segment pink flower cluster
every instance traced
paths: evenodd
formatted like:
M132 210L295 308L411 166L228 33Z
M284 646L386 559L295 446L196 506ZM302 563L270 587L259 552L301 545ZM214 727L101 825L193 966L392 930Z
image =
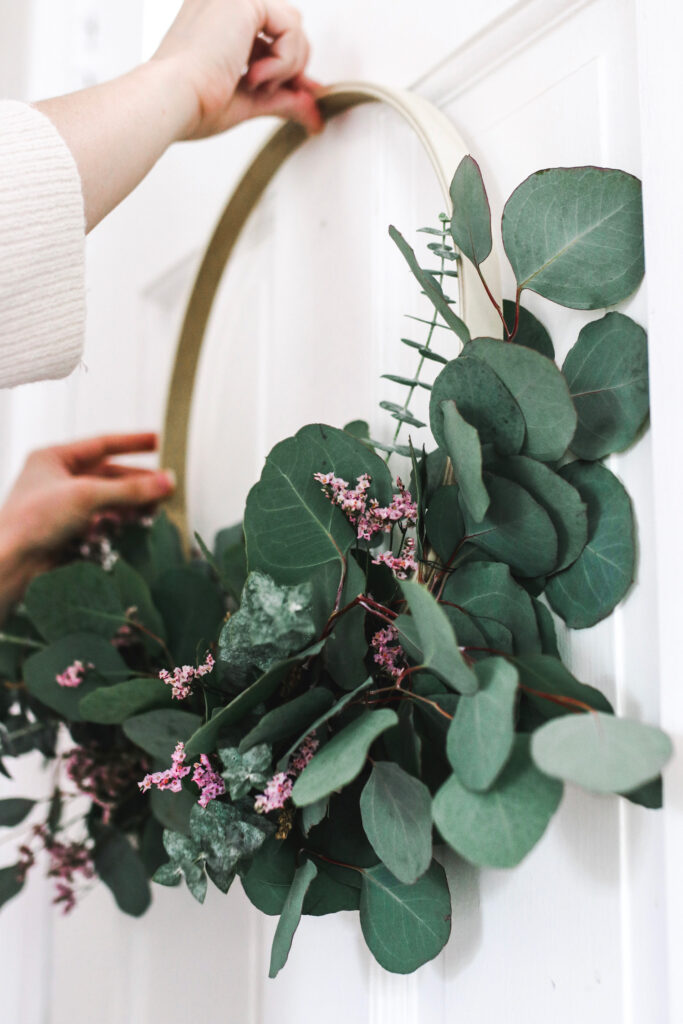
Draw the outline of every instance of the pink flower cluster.
M170 790L178 793L182 787L182 780L193 770L192 781L200 788L199 804L205 808L211 800L225 793L225 783L219 774L213 769L208 756L204 754L200 755L200 761L191 766L185 764L186 754L183 742L178 742L172 755L172 767L164 771L147 774L138 785L142 792L147 792L153 785L162 790Z
M109 820L113 809L122 796L131 788L135 780L148 765L139 751L115 749L111 750L103 750L94 745L90 747L78 746L65 754L65 769L67 777L74 783L79 791L87 796L104 810L103 819L105 825Z
M211 800L224 794L226 790L225 783L221 776L212 767L210 760L206 754L200 754L200 763L195 763L192 780L201 790L198 803L205 808Z
M390 550L380 554L377 558L373 559L373 565L386 564L393 572L397 579L403 580L407 578L408 573L416 571L418 567L418 563L415 557L415 540L409 539L405 541L399 556L394 556Z
M172 676L167 670L162 670L159 674L159 678L164 682L172 686L172 697L179 700L189 696L192 691L192 683L195 678L202 677L212 671L215 664L213 656L207 652L205 662L196 668L188 665L175 668Z
M254 808L259 814L283 808L286 802L290 798L294 782L311 760L319 745L319 741L315 739L315 733L311 733L290 759L286 772L279 772L269 781L263 793L256 797Z
M395 678L398 678L406 667L403 649L398 642L398 630L393 626L389 625L375 633L371 640L371 644L375 651L373 660Z
M180 792L182 785L182 779L188 775L192 769L189 765L184 764L186 756L183 742L178 742L172 755L172 767L166 770L147 774L138 785L142 792L146 792L154 785L160 790L170 790L174 792Z
M76 875L88 880L94 877L95 873L90 851L84 842L75 842L63 843L53 838L48 832L45 825L36 825L33 829L33 836L41 843L49 855L49 864L47 876L56 879L56 895L52 903L64 905L64 914L68 913L76 906ZM36 855L29 845L22 845L19 849L20 857L18 872L20 880L24 880L29 870L35 863Z
M95 872L90 853L85 844L76 842L64 843L54 840L49 840L46 845L50 858L50 864L47 875L56 879L56 894L53 904L63 904L63 914L69 913L76 906L76 893L75 886L77 874L88 880L94 877Z
M397 478L398 493L394 494L390 506L382 507L376 499L368 499L366 494L372 478L366 473L358 477L356 489L349 489L348 482L330 473L315 473L313 477L323 485L323 491L331 501L343 510L352 524L357 527L357 538L369 540L378 532L389 533L394 525L399 524L403 530L415 525L417 520L417 507L400 478Z
M94 668L94 664L88 663L84 664L81 660L76 660L64 670L64 671L56 676L56 681L60 687L75 688L81 685L87 670Z

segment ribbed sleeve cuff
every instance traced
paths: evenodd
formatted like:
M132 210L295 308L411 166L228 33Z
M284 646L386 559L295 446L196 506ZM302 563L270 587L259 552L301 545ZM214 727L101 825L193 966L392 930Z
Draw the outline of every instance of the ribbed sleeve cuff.
M64 377L76 367L82 355L85 324L85 281L84 272L85 220L80 178L72 153L48 118L28 105L12 101L0 101L0 388L42 379Z

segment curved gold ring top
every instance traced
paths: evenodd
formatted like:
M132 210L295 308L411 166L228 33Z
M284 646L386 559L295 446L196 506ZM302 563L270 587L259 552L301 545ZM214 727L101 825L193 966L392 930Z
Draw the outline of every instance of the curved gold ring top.
M161 465L175 472L177 480L176 492L166 505L167 513L188 544L187 485L186 471L188 436L192 398L200 352L214 300L231 253L249 216L280 167L308 139L305 130L290 121L277 129L254 158L240 180L227 204L206 250L191 293L179 339L167 399L161 450ZM454 126L436 107L417 95L370 84L350 82L332 86L318 102L325 122L361 104L381 102L395 109L418 136L430 160L450 211L449 185L456 167L468 149ZM474 335L498 336L500 324L469 262L463 261L460 283L460 313ZM494 295L498 294L496 261L490 257L488 280Z

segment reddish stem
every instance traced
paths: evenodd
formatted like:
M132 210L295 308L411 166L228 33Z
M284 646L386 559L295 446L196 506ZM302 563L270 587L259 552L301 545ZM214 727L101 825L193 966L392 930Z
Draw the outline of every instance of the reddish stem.
M589 712L596 713L596 710L589 705L577 699L560 695L556 695L537 690L520 683L520 688L525 692L560 705L570 707L578 712Z
M488 297L496 310L502 322L507 339L510 340L509 336L510 332L505 321L503 313L491 292L481 271L479 264L475 263L475 268Z

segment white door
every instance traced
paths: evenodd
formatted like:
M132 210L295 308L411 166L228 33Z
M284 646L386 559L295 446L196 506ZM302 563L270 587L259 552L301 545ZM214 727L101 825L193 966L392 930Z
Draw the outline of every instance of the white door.
M116 912L106 891L95 891L69 919L51 918L41 1016L34 1015L38 1000L17 998L18 1022L58 1024L179 1024L192 1016L221 1024L290 1024L317 1019L325 1022L515 1024L677 1024L682 1018L666 957L676 960L675 923L668 947L665 905L680 896L666 872L676 835L665 816L569 790L544 839L519 869L483 872L449 861L454 909L452 940L442 956L410 978L389 976L374 964L353 915L302 921L288 965L274 983L265 978L274 923L252 910L236 884L226 898L214 891L202 909L180 891L156 890L153 908L141 921L126 921ZM442 203L425 158L407 131L388 110L355 110L291 160L247 227L220 295L202 364L192 433L191 482L193 524L205 535L237 519L270 445L306 422L369 418L376 433L390 430L377 401L394 396L379 374L412 367L397 341L419 302L385 230L392 221L408 234L437 218ZM433 0L422 5L300 0L317 51L313 70L322 78L364 78L415 87L452 117L482 165L495 217L515 185L539 167L593 163L642 173L641 103L650 163L657 154L658 98L641 87L642 63L660 45L651 7L632 0L491 0L477 5ZM175 335L199 254L241 165L265 129L251 124L228 138L175 149L91 241L88 372L63 385L50 385L12 395L13 461L25 447L54 436L159 424ZM613 465L634 498L639 525L640 555L637 586L611 620L588 632L564 637L564 653L578 676L603 688L622 711L657 722L661 699L674 720L681 707L659 685L658 649L668 671L674 660L669 639L658 640L657 602L673 594L671 553L655 550L655 525L673 527L671 514L654 505L664 477L653 478L652 435L657 465L668 455L656 425L672 423L672 400L659 354L653 356L655 432ZM133 61L165 9L160 0L145 5L120 4L128 26L111 53L101 42L100 67ZM530 297L528 304L550 328L561 360L586 317ZM103 3L72 2L67 8L105 28L114 15ZM642 288L626 311L646 326L653 307ZM48 927L42 902L24 899L35 933ZM661 266L660 234L649 232L653 265ZM661 225L661 212L646 178L646 200ZM504 267L503 294L513 296L512 274ZM669 309L654 281L661 316Z

